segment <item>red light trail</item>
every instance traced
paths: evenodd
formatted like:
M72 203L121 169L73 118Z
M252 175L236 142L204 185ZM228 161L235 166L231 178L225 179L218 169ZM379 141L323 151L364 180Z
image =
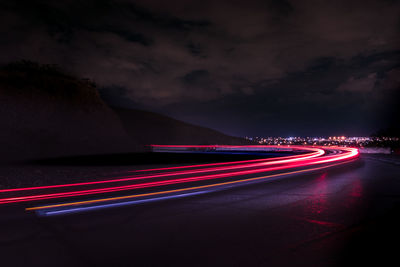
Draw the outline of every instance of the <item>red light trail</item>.
M224 185L239 184L253 179L263 179L292 173L303 172L330 167L350 161L358 156L358 150L354 148L336 147L314 147L292 146L288 147L276 146L161 146L153 145L154 149L171 150L188 150L199 149L228 151L235 150L258 151L263 150L270 151L283 150L304 153L291 156L239 161L160 168L132 171L133 175L112 178L98 181L19 188L6 189L0 190L0 204L26 202L102 194L149 189L153 188L158 192L141 193L125 196L103 198L99 200L91 200L75 201L67 205L75 205L111 201L156 195L169 194L176 192L191 191L206 188L220 187ZM162 188L166 186L176 186L178 189ZM230 179L229 181L223 180L221 183L220 179ZM59 203L52 206L60 206ZM46 205L47 208L53 205ZM32 209L41 209L37 207ZM254 177L261 174L262 176Z

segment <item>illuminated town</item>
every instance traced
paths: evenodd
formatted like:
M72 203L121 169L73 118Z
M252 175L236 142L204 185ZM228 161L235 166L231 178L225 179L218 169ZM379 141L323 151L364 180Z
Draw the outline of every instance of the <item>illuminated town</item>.
M397 147L399 142L399 137L357 137L335 136L331 136L329 137L246 137L246 139L256 142L260 144L271 145L308 145L331 146L337 146L356 147L360 148L369 147Z

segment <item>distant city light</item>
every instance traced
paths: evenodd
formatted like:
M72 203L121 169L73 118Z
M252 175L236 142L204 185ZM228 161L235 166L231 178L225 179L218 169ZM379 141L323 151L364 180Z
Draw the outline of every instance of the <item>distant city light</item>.
M271 145L305 145L328 146L339 146L354 147L383 146L385 142L398 142L400 139L396 137L352 137L340 136L318 137L296 137L290 136L288 137L246 137L246 139L256 142L260 144Z

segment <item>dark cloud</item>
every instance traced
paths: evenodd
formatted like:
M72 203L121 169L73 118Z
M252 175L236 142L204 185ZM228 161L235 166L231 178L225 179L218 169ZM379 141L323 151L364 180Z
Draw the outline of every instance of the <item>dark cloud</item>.
M206 55L203 46L201 44L190 41L186 46L186 47L191 54L196 57L205 58L206 58Z
M376 129L388 127L390 123L394 123L398 117L395 110L399 103L398 96L400 81L398 77L400 69L399 56L400 52L381 53L365 56L359 55L347 60L336 60L332 58L322 58L312 61L305 70L289 73L283 78L276 80L265 80L252 84L253 94L238 93L211 102L206 105L202 103L180 103L167 106L163 111L185 120L194 120L198 123L240 135L262 135L266 132L272 135L327 135L332 134L341 135L345 134L359 135L372 133Z
M204 87L209 85L211 81L209 72L206 70L195 70L183 76L182 80L184 84L191 86L193 85L195 86L199 86Z
M359 133L368 134L384 124L385 106L394 105L390 99L399 84L392 73L398 73L400 9L399 1L364 0L327 2L314 0L296 1L234 1L186 1L127 0L55 1L2 1L0 15L4 23L0 23L1 42L0 64L22 59L60 65L70 71L95 80L102 88L103 94L112 104L141 107L164 112L189 121L204 124L228 132L243 135L260 134L313 134L340 131L344 134Z

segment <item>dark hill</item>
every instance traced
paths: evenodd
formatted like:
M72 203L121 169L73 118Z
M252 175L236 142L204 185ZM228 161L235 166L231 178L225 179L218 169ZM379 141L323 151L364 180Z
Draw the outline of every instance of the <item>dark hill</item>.
M217 131L207 128L187 123L159 114L141 110L117 108L112 109L117 113L129 135L135 140L142 144L226 144L234 144L238 145L249 144L249 141L242 138L229 136Z
M185 123L162 115L146 111L115 108L110 108L101 98L95 84L89 80L81 79L59 70L56 66L42 65L27 61L7 65L0 68L0 160L28 159L33 158L132 152L143 151L148 144L243 144L248 142L244 139L232 137L210 129Z
M21 159L26 158L83 154L104 153L128 151L133 149L131 139L126 133L119 119L116 115L100 97L94 84L87 80L83 80L62 72L53 66L43 65L25 61L1 67L0 72L0 123L1 127L0 136L0 159Z

